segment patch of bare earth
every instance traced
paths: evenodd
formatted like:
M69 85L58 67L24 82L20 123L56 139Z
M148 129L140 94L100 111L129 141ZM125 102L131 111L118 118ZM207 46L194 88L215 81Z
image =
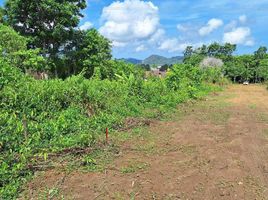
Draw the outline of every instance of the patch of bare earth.
M28 187L28 198L36 198L42 189L56 187L60 190L60 195L55 195L55 199L63 197L67 199L79 199L83 200L92 199L231 199L268 199L268 91L260 85L254 85L246 86L234 85L218 95L211 96L204 100L193 105L187 104L178 108L178 112L168 121L153 122L149 127L149 131L152 137L149 141L136 139L122 143L119 157L102 172L85 172L73 171L67 174L63 171L54 169L45 173L31 182Z

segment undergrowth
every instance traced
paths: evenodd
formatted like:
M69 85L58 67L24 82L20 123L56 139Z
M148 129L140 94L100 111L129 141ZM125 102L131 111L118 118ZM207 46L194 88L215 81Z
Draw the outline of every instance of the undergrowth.
M153 118L158 117L175 108L177 104L184 102L190 99L197 99L221 87L206 82L202 69L189 65L175 65L165 78L149 77L145 80L142 76L135 76L131 74L127 77L120 77L110 80L86 79L81 75L71 77L65 80L58 79L46 80L35 80L5 63L0 63L0 176L0 199L11 199L16 198L22 185L37 169L37 164L50 159L51 155L64 152L67 150L88 148L96 144L98 136L108 128L112 130L120 129L124 124L124 120L128 117L135 117ZM86 165L94 165L94 159L86 156L82 162Z

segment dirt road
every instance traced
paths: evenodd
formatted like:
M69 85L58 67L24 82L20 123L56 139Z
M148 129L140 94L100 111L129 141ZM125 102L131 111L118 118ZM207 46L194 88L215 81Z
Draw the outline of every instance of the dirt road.
M30 184L29 189L33 196L41 193L39 189L44 186L52 188L61 180L57 187L58 194L51 198L79 199L83 200L98 199L213 199L249 199L268 199L268 92L263 86L255 85L245 86L235 85L218 94L208 97L202 101L194 104L189 103L178 108L178 112L173 114L170 118L152 123L149 128L138 129L129 133L135 135L123 141L118 156L109 163L103 172L81 172L73 171L67 175L62 171L52 170L45 173Z

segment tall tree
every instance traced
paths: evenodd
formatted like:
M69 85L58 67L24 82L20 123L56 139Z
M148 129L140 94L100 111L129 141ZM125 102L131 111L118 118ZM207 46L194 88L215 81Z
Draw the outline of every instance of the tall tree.
M184 52L184 62L188 60L186 59L188 59L193 55L194 51L193 46L187 46Z
M265 58L267 54L267 48L265 46L261 46L261 48L260 46L258 50L254 52L255 58L260 60Z
M30 37L31 39L28 46L30 49L40 48L44 56L48 57L52 60L56 59L59 55L60 51L65 44L72 39L75 29L79 23L79 18L82 17L81 10L86 7L86 0L17 0L7 0L5 5L6 15L7 22L17 31L19 31L21 35ZM57 73L57 70L54 71Z
M68 61L68 63L72 64L72 73L78 73L82 71L80 70L85 70L86 76L88 78L92 76L96 68L99 68L102 74L102 75L106 73L107 69L106 68L110 65L106 65L108 61L112 58L111 49L111 45L110 41L103 36L99 34L99 32L95 29L91 29L86 31L77 31L74 40L70 44L66 46L66 54Z
M213 57L218 56L221 48L220 44L216 42L215 42L211 44L207 47L208 56Z
M221 55L222 54L226 56L232 56L232 54L236 51L237 45L228 43L225 43L223 47L222 45L221 51Z
M3 23L4 21L4 10L1 6L0 8L0 23Z
M203 44L199 49L199 53L204 56L208 55L207 54L207 46Z

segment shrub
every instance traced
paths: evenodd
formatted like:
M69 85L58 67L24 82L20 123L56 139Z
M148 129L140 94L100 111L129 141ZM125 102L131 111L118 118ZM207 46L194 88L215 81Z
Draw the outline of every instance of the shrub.
M183 64L175 65L168 73L166 79L155 77L150 78L144 82L143 72L123 63L119 63L118 68L114 69L108 79L102 80L98 78L86 79L81 75L71 77L64 80L59 79L47 80L35 80L20 72L18 68L13 68L6 63L1 61L0 74L0 162L0 193L2 198L7 199L15 197L18 192L20 184L24 182L26 177L32 174L32 167L36 162L36 155L42 155L46 160L48 152L58 152L68 148L73 148L77 147L81 148L90 146L95 143L97 135L103 132L106 128L115 129L121 126L123 121L127 117L138 117L145 116L148 110L157 110L161 112L169 108L174 108L179 103L185 101L190 98L198 98L214 88L203 83L202 79L204 75L202 70L198 67L187 64Z

